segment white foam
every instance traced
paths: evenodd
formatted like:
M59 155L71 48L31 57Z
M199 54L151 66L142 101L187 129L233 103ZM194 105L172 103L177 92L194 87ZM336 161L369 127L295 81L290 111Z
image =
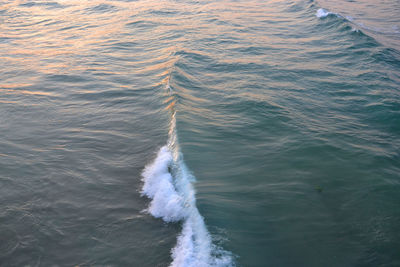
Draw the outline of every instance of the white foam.
M208 267L233 266L232 258L230 254L212 244L211 238L203 219L196 206L195 192L191 182L194 178L188 171L181 157L174 160L173 153L168 146L163 146L159 151L155 160L145 168L142 174L144 184L142 190L142 194L152 199L148 208L148 212L156 218L161 218L167 222L183 221L182 231L178 238L176 246L172 250L172 256L173 260L170 267Z
M142 174L142 180L144 183L142 190L142 194L152 199L148 208L148 212L156 218L161 218L166 222L170 222L183 221L182 227L182 231L178 237L177 244L171 251L172 259L171 267L220 267L235 266L230 253L212 244L212 240L203 219L196 206L195 192L192 183L195 179L186 166L180 153L176 131L175 111L172 110L168 145L162 147L159 151L155 160L145 168Z
M175 189L173 184L172 177L168 169L172 161L172 156L167 147L162 147L159 152L154 162L146 167L142 174L144 183L142 191L142 194L152 199L148 210L150 214L157 218L161 218L167 222L179 221L180 220L187 216L187 211L184 207L184 203L182 198Z
M319 19L320 18L328 16L330 13L331 12L328 12L322 8L321 8L317 10L316 15Z
M321 8L317 10L316 15L318 18L322 18L326 17L331 14L338 16L338 14L331 12L328 11L322 8Z

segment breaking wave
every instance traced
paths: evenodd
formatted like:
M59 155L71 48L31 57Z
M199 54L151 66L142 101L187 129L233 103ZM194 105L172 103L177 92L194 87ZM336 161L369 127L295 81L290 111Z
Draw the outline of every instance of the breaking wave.
M327 17L327 16L333 14L331 15L341 16L335 13L331 12L330 12L322 8L321 8L317 10L316 15L318 18L322 18Z
M354 29L357 30L362 29L370 32L382 34L397 35L397 37L400 33L400 29L395 25L386 28L378 27L367 25L363 22L361 22L357 19L351 16L344 16L338 13L332 12L327 10L323 8L319 8L316 12L316 16L319 18L324 18L330 16L335 16L338 18L343 19L359 29Z
M167 106L171 113L171 117L168 143L160 149L154 161L150 164L146 166L142 174L142 180L144 183L141 194L151 199L151 201L147 210L154 217L163 219L166 222L182 222L182 231L178 237L176 246L171 251L173 261L169 266L176 267L203 267L210 266L215 267L230 266L234 266L231 253L227 252L213 244L211 237L207 229L203 218L199 212L196 205L195 191L192 184L195 179L186 166L180 153L176 129L176 112L174 108L175 102L172 96L172 91L169 85L167 85L167 92L170 96L171 103Z

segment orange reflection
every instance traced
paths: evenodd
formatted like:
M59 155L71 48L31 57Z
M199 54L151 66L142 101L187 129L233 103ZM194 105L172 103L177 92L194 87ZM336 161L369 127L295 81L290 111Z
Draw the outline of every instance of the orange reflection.
M40 91L34 91L22 90L4 89L0 89L0 92L4 92L14 94L32 95L45 96L50 96L54 95L53 93ZM16 84L9 86L11 85L1 85L0 83L0 88L16 88L20 86L14 85Z

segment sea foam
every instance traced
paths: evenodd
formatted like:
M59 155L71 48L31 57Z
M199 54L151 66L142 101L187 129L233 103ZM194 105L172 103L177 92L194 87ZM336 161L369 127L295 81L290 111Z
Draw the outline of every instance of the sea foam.
M147 211L156 218L161 218L166 222L172 222L183 221L182 230L178 238L176 246L172 250L172 256L173 260L170 266L177 267L196 267L219 266L233 266L232 257L229 253L212 244L211 237L207 229L203 218L200 214L196 206L195 199L195 192L191 182L193 179L192 175L188 172L181 157L174 159L173 152L168 146L163 146L159 151L155 160L145 168L142 174L144 184L142 190L142 195L149 197L151 201Z
M333 13L326 10L322 8L321 8L317 10L316 15L318 18L322 18L326 17L331 14L338 15L335 13Z
M230 253L213 244L203 218L199 212L196 205L195 191L192 184L195 179L186 166L180 153L176 129L176 125L175 112L172 105L168 144L162 147L159 151L154 161L146 166L142 174L143 187L141 192L142 196L147 196L151 201L147 210L150 214L157 218L161 218L166 222L175 222L182 221L182 231L178 237L176 246L171 251L172 260L171 267L212 267L235 266ZM168 84L167 89L171 90Z
M353 22L354 20L355 19L351 16L343 16L340 14L328 11L325 9L321 8L317 10L316 15L319 18L324 18L330 15L333 15L339 18L343 18L350 22Z
M175 188L172 180L172 176L168 169L172 163L172 156L166 145L159 150L157 157L152 164L148 165L142 173L144 184L142 191L142 194L152 199L148 211L152 215L157 218L161 218L167 222L172 222L184 219L187 215L187 209L184 208L184 200L178 193Z

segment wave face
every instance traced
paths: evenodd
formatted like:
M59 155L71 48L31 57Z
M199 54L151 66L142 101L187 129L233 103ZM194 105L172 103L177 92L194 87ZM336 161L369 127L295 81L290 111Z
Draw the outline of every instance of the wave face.
M170 266L177 267L202 267L213 266L217 267L230 266L234 265L231 255L227 252L212 244L211 237L207 229L203 218L199 212L196 205L195 191L192 184L195 179L188 170L183 160L183 157L179 150L178 140L176 130L176 113L174 109L174 101L168 106L171 107L171 118L168 144L162 147L159 151L154 161L150 164L146 166L142 174L144 184L142 190L142 196L147 196L151 201L147 211L156 218L160 218L167 222L177 222L182 221L182 231L178 237L176 246L172 250L172 256L173 260ZM168 84L167 91L171 94L171 89Z

